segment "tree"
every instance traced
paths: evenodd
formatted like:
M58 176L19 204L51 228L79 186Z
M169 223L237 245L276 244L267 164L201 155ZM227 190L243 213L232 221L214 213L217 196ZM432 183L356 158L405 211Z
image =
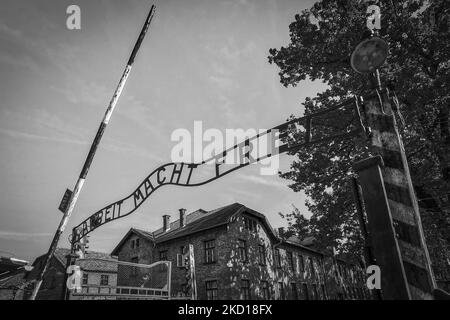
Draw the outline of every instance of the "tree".
M449 91L450 46L448 29L449 1L385 1L378 1L382 14L380 36L389 44L390 50L387 61L380 70L382 83L394 89L401 105L400 109L406 124L400 128L418 198L427 199L420 203L426 210L422 212L424 228L430 252L450 243L449 195L450 191L450 162ZM295 21L290 24L290 42L288 46L269 50L269 63L275 63L280 69L280 82L285 86L297 86L304 79L321 80L330 88L312 98L306 98L303 104L305 115L319 111L355 94L365 94L370 88L368 76L358 74L352 70L349 60L352 51L359 42L366 28L366 12L369 2L353 0L322 0L295 16ZM282 173L281 177L292 181L290 188L297 192L302 190L310 198L306 205L312 214L308 227L322 248L337 246L340 253L355 257L361 257L362 243L348 177L354 174L351 167L353 163L370 155L363 138L330 142L295 151L296 158L289 171ZM343 122L342 115L334 114L333 123ZM291 220L298 216L299 211L284 215ZM295 232L296 224L291 224L290 229Z
M301 212L298 208L293 205L293 212L286 215L279 211L280 216L288 221L288 230L283 234L287 237L294 235L300 240L302 241L311 236L311 232L310 227L311 225L309 221Z

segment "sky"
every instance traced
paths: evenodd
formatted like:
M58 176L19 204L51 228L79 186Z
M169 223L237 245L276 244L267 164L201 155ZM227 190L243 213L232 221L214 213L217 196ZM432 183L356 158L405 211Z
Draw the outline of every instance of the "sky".
M136 59L128 81L104 135L73 213L59 245L68 247L67 239L73 227L101 208L131 193L151 171L170 160L171 151L176 143L169 140L173 131L183 127L192 132L195 120L203 120L203 127L222 130L241 128L267 129L283 122L292 114L302 116L304 99L326 89L326 85L320 82L304 81L294 88L285 88L279 83L278 67L268 63L269 48L278 48L289 43L289 25L300 11L311 6L314 1L285 0L215 0L155 1L156 14ZM2 0L0 7L0 254L31 260L46 252L62 215L58 207L66 188L73 189L94 136L152 3L144 0L70 0ZM289 181L276 176L260 176L260 165L251 165L201 187L192 188L169 186L158 189L134 214L105 225L91 233L90 250L110 252L131 227L152 231L162 226L162 215L168 214L176 221L179 208L186 208L188 213L198 209L211 210L237 201L266 215L274 228L287 225L278 212L290 213L293 204L307 214L304 195L288 188ZM81 10L81 30L70 30L66 28L67 6L77 4ZM280 171L287 170L293 158L284 154L280 158Z

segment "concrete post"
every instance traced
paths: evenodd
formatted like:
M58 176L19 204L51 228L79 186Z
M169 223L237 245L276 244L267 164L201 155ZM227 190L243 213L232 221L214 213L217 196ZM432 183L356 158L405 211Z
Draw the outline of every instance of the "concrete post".
M381 270L383 298L388 299L433 299L432 292L436 286L429 256L424 237L417 200L415 195L403 144L398 129L395 114L398 110L397 100L391 96L387 89L379 90L363 99L363 113L367 125L370 129L370 146L372 153L382 156L358 162L354 168L358 172L368 215L369 229L372 239L375 257Z

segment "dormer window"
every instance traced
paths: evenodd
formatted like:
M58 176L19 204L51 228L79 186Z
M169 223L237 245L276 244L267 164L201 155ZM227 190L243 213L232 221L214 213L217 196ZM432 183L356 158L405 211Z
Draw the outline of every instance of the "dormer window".
M139 247L140 243L140 239L138 238L136 239L131 240L131 249L134 249Z
M244 217L244 228L249 231L252 232L256 232L257 230L257 221L254 219L248 217Z

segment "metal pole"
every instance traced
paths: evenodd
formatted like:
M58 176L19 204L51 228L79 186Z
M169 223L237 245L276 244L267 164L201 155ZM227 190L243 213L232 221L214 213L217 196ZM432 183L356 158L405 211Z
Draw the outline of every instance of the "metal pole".
M370 243L370 236L367 229L367 225L361 192L360 188L361 188L356 177L352 177L350 181L353 192L354 199L357 212L362 235L364 239L364 248L365 268L369 265L375 265L376 263L372 250ZM380 300L382 299L381 295L381 291L376 288L373 292L373 298L376 300Z
M189 254L190 262L189 260L190 268L190 275L192 283L191 288L191 299L193 300L197 300L197 290L195 272L195 263L194 246L191 244L189 244Z
M171 298L171 277L172 267L172 263L170 260L168 263L168 277L167 281L168 289L168 300L172 299Z
M361 197L361 193L359 184L356 178L353 176L350 180L351 188L352 188L355 205L358 216L358 220L360 225L361 232L364 242L364 248L365 264L373 264L375 263L373 255L371 253L370 243L369 239L369 235L367 230L366 221L364 214L364 210Z
M61 235L65 229L84 183L94 156L101 139L123 89L133 64L134 60L151 22L155 11L155 7L153 4L152 6L129 59L118 85L109 104L90 149L82 170L76 183L68 204L52 241L42 268L37 278L37 282L30 300L34 300L41 286L45 273L50 265L50 261L55 251ZM72 239L74 242L76 239Z

